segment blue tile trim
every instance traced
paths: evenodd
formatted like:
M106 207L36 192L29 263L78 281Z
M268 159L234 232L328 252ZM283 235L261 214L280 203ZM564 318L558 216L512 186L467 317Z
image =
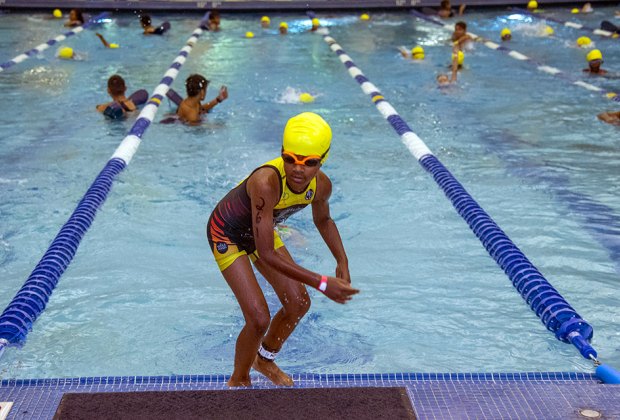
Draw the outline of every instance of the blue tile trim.
M575 372L523 372L511 373L506 373L371 373L355 374L339 373L321 374L307 373L295 374L294 376L304 380L335 382L350 381L354 382L367 381L394 381L399 380L414 381L458 381L495 382L562 381L599 381L593 373ZM0 382L0 387L28 387L107 384L111 385L134 384L148 385L169 384L188 384L201 382L216 383L225 383L230 376L221 375L185 375L163 376L126 376L59 378L27 379L5 379Z

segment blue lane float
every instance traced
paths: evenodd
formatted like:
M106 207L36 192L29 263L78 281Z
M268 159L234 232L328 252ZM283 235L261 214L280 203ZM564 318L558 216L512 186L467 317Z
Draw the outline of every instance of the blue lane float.
M540 63L525 55L519 52L485 39L471 32L467 32L474 40L479 41L488 48L502 52L512 58L534 65L538 70L569 82L572 84L593 92L599 93L606 98L616 102L620 102L620 96L617 92L607 91L599 87L583 81L563 72L560 69ZM454 26L439 21L429 16L415 10L410 10L413 15L421 19L439 26L447 30L452 31Z
M362 90L368 95L379 111L401 138L403 142L425 170L429 172L460 214L480 240L485 248L507 275L517 290L547 328L554 333L557 339L574 345L584 358L596 360L597 353L589 343L593 335L593 329L565 300L551 285L521 251L478 204L464 188L433 154L423 141L413 132L393 107L389 104L376 86L372 84L337 42L329 35L325 33L324 40L348 70L349 74L359 83Z
M110 12L104 12L90 19L84 24L56 37L51 39L44 43L30 50L23 53L4 63L0 64L0 72L1 72L29 58L37 55L55 44L64 40L69 37L77 34L81 32L85 29L93 25L98 23L103 19L109 16Z
M615 33L614 31L610 31L603 29L592 28L581 24L563 20L555 18L546 14L540 13L538 12L534 13L522 8L510 8L514 11L541 19L554 22L570 28L576 29L591 33L597 35L607 37L613 37Z
M199 26L193 33L164 76L130 130L77 206L70 218L63 226L23 286L0 316L0 357L8 345L22 345L34 322L45 308L53 291L62 275L72 260L84 235L92 223L97 211L106 199L115 178L129 163L138 149L143 135L153 120L158 108L186 59L203 31Z

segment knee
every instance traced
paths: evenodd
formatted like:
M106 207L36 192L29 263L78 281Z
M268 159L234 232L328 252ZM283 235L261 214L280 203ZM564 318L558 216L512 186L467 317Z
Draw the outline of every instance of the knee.
M288 316L296 318L297 321L301 319L309 310L311 306L311 299L307 293L303 293L295 298L290 300L284 308Z
M259 336L263 336L267 331L271 321L268 309L254 312L246 321L246 325L255 335Z

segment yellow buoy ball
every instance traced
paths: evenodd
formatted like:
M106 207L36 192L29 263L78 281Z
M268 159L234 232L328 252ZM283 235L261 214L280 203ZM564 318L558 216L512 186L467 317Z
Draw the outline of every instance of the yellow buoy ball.
M365 13L360 16L360 18L361 20L366 21L370 19L370 16L366 13Z
M554 33L554 29L549 26L545 26L544 30L546 35L553 35Z
M114 49L119 48L119 44L114 43L110 43L109 45L109 49L110 48Z
M527 9L532 10L534 10L538 8L538 4L536 0L530 0L527 5Z
M74 54L73 49L69 47L64 47L60 49L58 53L58 57L62 59L72 59Z
M248 31L247 33L246 31L245 37L248 38L252 38L254 37L254 33L250 31Z
M587 46L591 44L591 39L585 36L584 36L577 38L577 45L581 47L583 47Z
M310 94L305 92L301 94L300 94L299 98L300 102L305 103L309 103L314 102L314 97Z
M58 18L62 18L63 15L62 14L61 10L57 9L54 9L52 15L53 13L53 17Z
M571 11L572 14L577 14L581 11L577 8L573 8Z
M462 51L458 51L457 58L458 56L457 61L458 65L462 65L464 61L464 54ZM452 55L452 60L454 60L455 56L454 52Z
M425 53L424 49L420 46L416 46L411 50L412 58L416 60L423 60L425 57Z

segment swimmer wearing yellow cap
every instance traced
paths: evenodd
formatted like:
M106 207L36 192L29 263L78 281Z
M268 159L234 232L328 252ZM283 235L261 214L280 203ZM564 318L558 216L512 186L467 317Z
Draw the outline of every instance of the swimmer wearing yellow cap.
M424 49L420 46L418 45L411 49L411 55L412 59L417 60L424 60L425 56L425 52Z
M54 9L52 15L53 13L53 17L58 19L62 18L62 11L59 9Z
M597 49L593 49L586 55L586 59L588 63L588 68L583 70L584 72L589 73L595 75L604 75L608 72L600 67L603 63L603 57L601 51Z
M58 58L66 60L70 60L74 58L74 52L72 48L68 47L63 47L59 49L58 54Z
M330 215L329 200L333 184L321 168L330 152L332 133L331 128L323 118L315 113L306 112L290 118L284 129L281 156L265 163L256 169L217 204L207 223L207 237L216 261L226 281L237 298L246 323L237 339L234 370L227 383L229 387L251 386L250 369L254 368L276 385L293 386L293 381L273 360L310 306L310 298L305 286L317 289L334 302L345 303L360 291L352 288L347 256L337 227ZM322 275L302 267L295 262L274 228L308 205L312 207L313 222L336 260L336 277ZM250 262L270 283L283 306L272 319L265 299Z
M530 0L527 5L527 9L531 11L538 9L538 4L536 0Z
M503 28L500 33L501 40L503 41L507 41L511 40L512 37L511 32L509 28Z
M281 22L279 26L279 33L282 35L286 35L288 32L288 24L285 22Z
M262 16L261 21L261 27L264 28L268 28L270 25L270 18L267 16Z
M579 47L587 47L591 45L591 40L589 37L583 36L581 37L579 37L576 42Z
M360 20L365 21L371 20L370 19L370 18L369 14L365 13L364 13L360 16Z
M311 21L312 26L311 27L311 31L315 31L319 29L320 25L320 22L318 18L313 18Z

